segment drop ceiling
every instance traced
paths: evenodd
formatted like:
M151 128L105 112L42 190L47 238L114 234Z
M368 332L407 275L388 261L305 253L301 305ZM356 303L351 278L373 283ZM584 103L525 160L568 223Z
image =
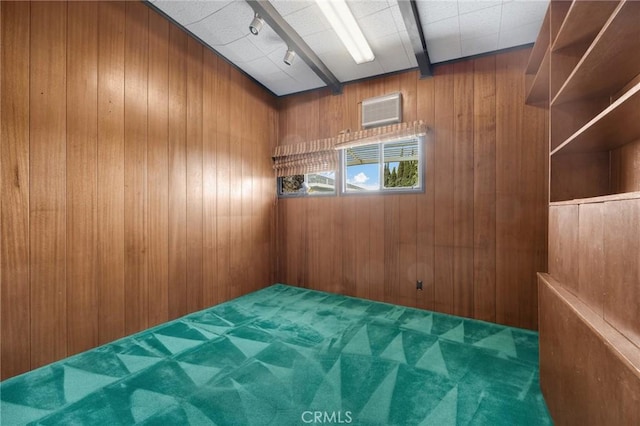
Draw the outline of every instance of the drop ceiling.
M269 0L272 7L299 36L340 83L416 68L418 64L412 43L412 36L415 44L417 32L421 30L431 64L436 64L532 43L539 32L549 0L415 0L415 8L420 23L413 34L408 30L398 1L408 0L348 0L348 4L375 55L374 61L357 65L335 33L314 0ZM252 6L244 0L173 1L151 0L151 4L276 95L281 96L324 87L328 84L299 55L289 67L282 61L288 45L267 23L256 37L249 32L249 25L254 16Z

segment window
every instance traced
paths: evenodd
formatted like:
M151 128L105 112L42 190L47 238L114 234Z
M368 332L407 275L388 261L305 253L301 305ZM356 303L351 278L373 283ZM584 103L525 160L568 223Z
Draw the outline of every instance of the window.
M423 190L422 138L417 137L404 140L355 146L343 149L341 159L341 169L344 175L344 181L341 189L341 193L398 192L419 192Z
M323 172L304 174L286 176L278 178L278 195L282 197L309 196L328 195L335 195L336 190L335 179L335 172L331 171L329 172Z

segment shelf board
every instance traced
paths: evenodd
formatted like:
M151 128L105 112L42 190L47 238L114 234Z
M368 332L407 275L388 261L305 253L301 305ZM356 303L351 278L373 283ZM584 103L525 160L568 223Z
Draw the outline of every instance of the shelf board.
M551 155L569 153L607 151L614 149L633 141L640 139L640 81L613 103L567 139L551 152Z
M531 53L529 59L525 72L525 74L533 75L537 74L550 43L550 7L548 7L539 33Z
M640 69L640 26L638 22L640 15L640 2L625 0L620 3L568 78L552 101L552 106L581 99L602 96L609 96L617 91L637 75Z
M525 102L528 105L548 105L549 97L550 58L550 50L548 47L536 74L531 87L527 95Z
M626 193L622 193L588 198L575 199L571 200L550 202L549 205L552 206L575 205L587 204L602 203L616 201L622 201L627 200L640 199L640 192L630 192Z
M619 4L619 1L573 1L561 26L552 47L552 51L556 51L577 44L582 44L586 42L590 44L601 29L611 14Z

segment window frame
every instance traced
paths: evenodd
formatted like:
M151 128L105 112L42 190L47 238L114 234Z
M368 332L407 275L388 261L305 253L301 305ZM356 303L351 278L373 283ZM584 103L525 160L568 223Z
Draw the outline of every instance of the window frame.
M339 192L339 196L355 196L401 194L417 194L425 192L426 158L425 141L425 136L415 136L405 138L366 144L361 146L378 145L380 149L379 170L380 189L376 190L354 191L347 191L346 148L341 150L339 157L339 175L340 179ZM406 141L411 141L416 140L418 144L418 188L384 188L384 146L388 144L395 144Z

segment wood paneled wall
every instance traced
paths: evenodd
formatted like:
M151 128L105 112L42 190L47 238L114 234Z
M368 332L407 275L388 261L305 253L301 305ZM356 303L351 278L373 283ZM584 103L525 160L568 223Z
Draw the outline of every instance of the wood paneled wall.
M273 175L270 156L277 136L277 111L272 97L182 31L143 4L135 2L1 2L1 118L2 122L1 167L1 377L5 378L272 283L272 231L275 221Z
M546 271L547 253L548 152L545 111L524 105L524 71L530 50L526 49L436 67L434 78L420 80L414 71L345 86L343 95L333 96L326 92L313 92L284 98L281 102L279 116L280 143L293 143L336 135L343 129L359 130L359 102L366 98L398 91L403 95L404 121L424 119L433 130L426 145L426 190L422 195L351 196L299 199L279 199L278 204L278 280L285 283L428 309L533 329L537 328L537 300L536 271ZM424 291L416 291L416 280L423 280Z

